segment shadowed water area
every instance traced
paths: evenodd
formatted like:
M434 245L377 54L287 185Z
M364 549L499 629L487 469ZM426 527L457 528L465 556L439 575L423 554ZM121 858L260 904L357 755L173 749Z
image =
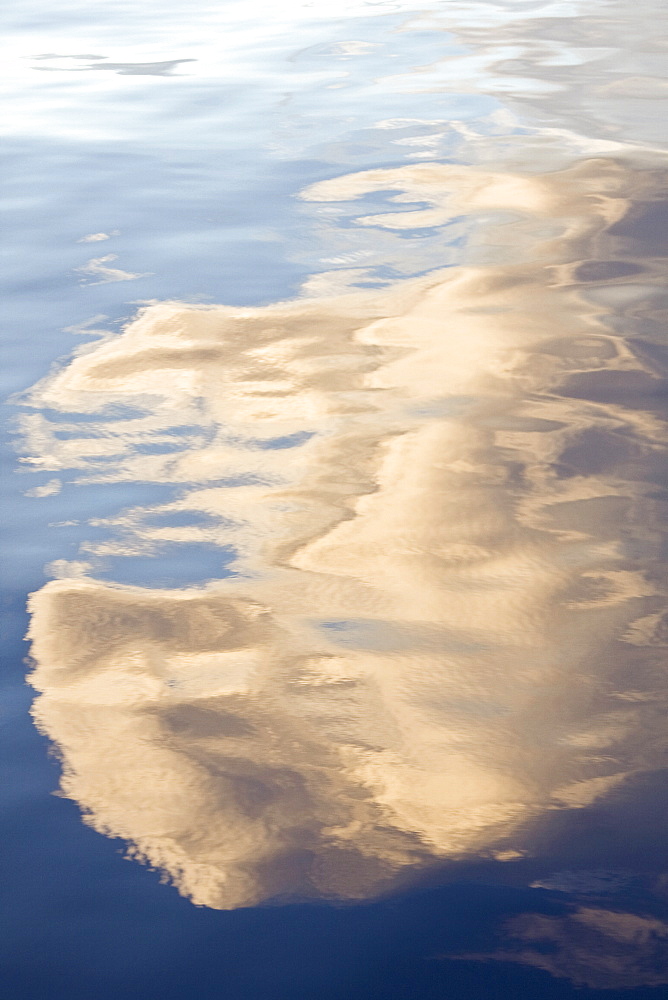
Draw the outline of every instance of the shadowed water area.
M358 998L663 997L668 986L668 900L666 731L668 404L665 14L653 3L471 2L423 7L407 2L345 5L334 19L324 6L132 9L119 2L92 12L72 2L56 26L37 2L9 19L18 54L6 76L18 95L8 148L13 240L9 351L12 509L7 639L20 636L27 591L30 702L18 645L10 647L4 688L7 894L14 920L5 942L6 1000L142 998Z

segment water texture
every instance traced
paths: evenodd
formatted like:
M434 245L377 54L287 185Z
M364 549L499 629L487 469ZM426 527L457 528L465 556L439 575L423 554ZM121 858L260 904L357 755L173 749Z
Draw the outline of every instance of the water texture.
M9 376L20 495L8 562L29 600L31 718L59 760L59 795L78 806L71 819L113 839L134 861L132 883L171 913L174 889L183 897L176 926L192 928L198 910L287 915L294 966L266 983L236 977L230 996L570 996L573 990L648 997L668 985L665 745L667 371L665 324L666 130L665 14L655 4L494 2L346 4L333 16L324 4L198 6L65 5L56 22L41 4L23 5L9 25L16 51L5 72L15 100L8 127L11 257ZM415 900L426 900L441 937L407 951L406 980L376 972L393 950L354 963L333 949L344 978L325 985L304 970L303 913L333 911L350 928L361 914L404 913L411 942ZM134 965L121 983L150 996ZM34 983L15 959L12 983ZM109 972L90 995L112 996Z

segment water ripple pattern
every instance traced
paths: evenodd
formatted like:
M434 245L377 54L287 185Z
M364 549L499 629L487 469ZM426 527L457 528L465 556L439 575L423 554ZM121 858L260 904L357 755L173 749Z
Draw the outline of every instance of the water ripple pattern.
M136 156L189 157L188 146L203 145L203 204L226 175L225 156L253 162L246 191L251 222L218 220L214 243L200 229L176 248L123 255L110 213L78 235L76 281L95 307L141 286L142 301L119 330L88 318L84 346L21 394L21 465L34 471L26 502L77 507L76 550L50 560L51 580L30 598L35 720L62 758L62 793L78 802L86 822L162 872L195 904L228 910L272 899L366 899L477 858L507 864L536 854L536 831L624 794L665 765L666 539L665 112L668 84L653 23L655 4L574 3L347 3L338 22L319 3L284 5L251 30L239 4L202 12L174 48L179 6L151 42L123 41L111 14L104 41L88 37L76 3L68 7L80 51L56 52L54 40L24 73L57 105L58 142L78 143L81 129L99 129L99 142L136 142ZM595 866L590 874L543 875L535 887L583 897L568 917L514 917L500 951L461 957L526 963L593 988L665 984L668 972L654 953L668 926L656 917L610 909L606 899L634 876ZM223 269L238 243L251 279L226 305L198 299L206 289L175 274L173 295L165 292L169 268L204 255ZM272 258L290 262L289 288L275 296L261 285ZM624 941L621 965L591 970L612 941ZM284 187L257 210L272 170ZM183 123L164 153L164 115ZM223 54L205 34L208 17L228 44ZM139 97L136 117L125 119L131 92ZM107 101L118 113L98 118Z

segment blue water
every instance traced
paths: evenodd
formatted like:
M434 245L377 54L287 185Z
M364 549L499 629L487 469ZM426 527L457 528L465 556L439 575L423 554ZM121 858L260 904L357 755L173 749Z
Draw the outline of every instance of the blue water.
M4 283L3 671L0 680L2 896L0 999L19 1000L358 998L364 1000L665 996L668 988L665 742L665 344L661 292L665 270L655 224L665 189L665 70L656 0L633 5L523 0L345 3L334 14L323 4L60 4L33 0L5 8Z

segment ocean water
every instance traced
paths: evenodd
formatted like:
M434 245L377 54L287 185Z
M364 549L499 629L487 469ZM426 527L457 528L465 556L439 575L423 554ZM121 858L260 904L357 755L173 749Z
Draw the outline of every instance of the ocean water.
M480 0L265 4L33 2L5 7L5 268L3 657L0 754L4 933L0 937L1 1000L214 1000L603 997L664 997L668 988L668 894L666 748L668 361L665 320L666 194L666 14L656 2Z

